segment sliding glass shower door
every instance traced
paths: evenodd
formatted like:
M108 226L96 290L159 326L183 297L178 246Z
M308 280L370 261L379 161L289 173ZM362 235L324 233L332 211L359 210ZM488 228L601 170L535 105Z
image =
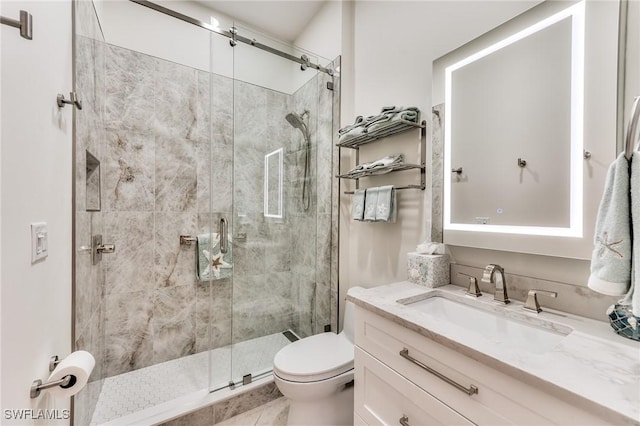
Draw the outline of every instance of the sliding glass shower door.
M323 331L330 322L330 278L327 270L322 267L329 253L331 193L331 151L332 93L325 84L333 78L312 68L239 42L233 49L233 194L232 215L229 219L233 253L231 332L232 351L231 376L234 383L246 383L271 372L273 359L277 351L294 340ZM241 27L237 27L238 34L316 64L321 59L274 41Z

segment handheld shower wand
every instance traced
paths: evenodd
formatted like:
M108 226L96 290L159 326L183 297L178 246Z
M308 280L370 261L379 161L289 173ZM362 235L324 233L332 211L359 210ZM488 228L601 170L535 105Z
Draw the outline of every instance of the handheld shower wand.
M310 142L310 134L308 126L305 122L304 118L309 115L309 111L305 110L301 115L294 112L288 114L284 117L290 125L298 129L302 132L305 139L305 157L304 174L302 192L302 205L305 212L309 209L311 200L309 191L310 189L307 183L309 173L310 159L310 153L311 149Z

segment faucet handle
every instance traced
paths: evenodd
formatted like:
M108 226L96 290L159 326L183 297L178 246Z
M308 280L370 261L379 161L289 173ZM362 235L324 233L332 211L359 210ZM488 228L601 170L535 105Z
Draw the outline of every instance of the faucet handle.
M465 293L470 296L477 297L481 296L482 294L478 286L477 280L476 277L460 272L457 274L468 277L469 280L468 287Z
M545 295L552 298L556 298L558 294L555 292L540 290L536 289L532 289L528 291L527 298L524 305L524 309L538 313L542 311L537 298L537 294Z

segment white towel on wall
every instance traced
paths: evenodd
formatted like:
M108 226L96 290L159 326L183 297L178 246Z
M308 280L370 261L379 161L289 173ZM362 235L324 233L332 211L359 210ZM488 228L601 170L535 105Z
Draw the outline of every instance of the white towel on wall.
M376 206L376 221L381 222L395 222L396 216L396 196L395 189L393 185L378 187L378 194Z
M365 199L365 189L357 189L354 193L352 209L352 216L353 220L361 221L364 219Z
M374 188L370 188L366 189L365 202L364 221L376 221L376 215L378 195L378 188Z
M630 183L629 162L622 153L611 165L607 173L604 192L599 208L594 239L594 247L591 263L591 272L588 282L588 287L597 292L612 296L623 296L629 291L631 280L631 261L632 247L630 209Z
M631 305L633 315L640 318L640 290L637 289L640 284L640 263L638 259L640 256L640 153L635 152L631 161L630 179L631 203L630 209L633 234L632 251L633 255L631 271L632 271L631 280L631 284L629 290L620 303L626 305Z

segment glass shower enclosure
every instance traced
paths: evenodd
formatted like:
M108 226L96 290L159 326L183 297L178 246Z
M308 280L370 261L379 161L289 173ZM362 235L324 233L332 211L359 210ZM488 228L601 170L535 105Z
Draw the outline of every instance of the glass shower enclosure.
M328 89L338 77L305 65L304 61L330 68L336 65L236 25L237 34L270 46L296 58L304 57L303 65L240 42L233 43L225 36L134 2L74 2L74 74L76 91L84 106L75 112L74 157L74 347L92 352L97 362L88 387L74 398L74 424L103 424L133 418L141 412L206 389L210 391L245 384L270 374L275 353L291 341L336 327L335 244L331 245L335 227L334 150L332 140L336 91Z

